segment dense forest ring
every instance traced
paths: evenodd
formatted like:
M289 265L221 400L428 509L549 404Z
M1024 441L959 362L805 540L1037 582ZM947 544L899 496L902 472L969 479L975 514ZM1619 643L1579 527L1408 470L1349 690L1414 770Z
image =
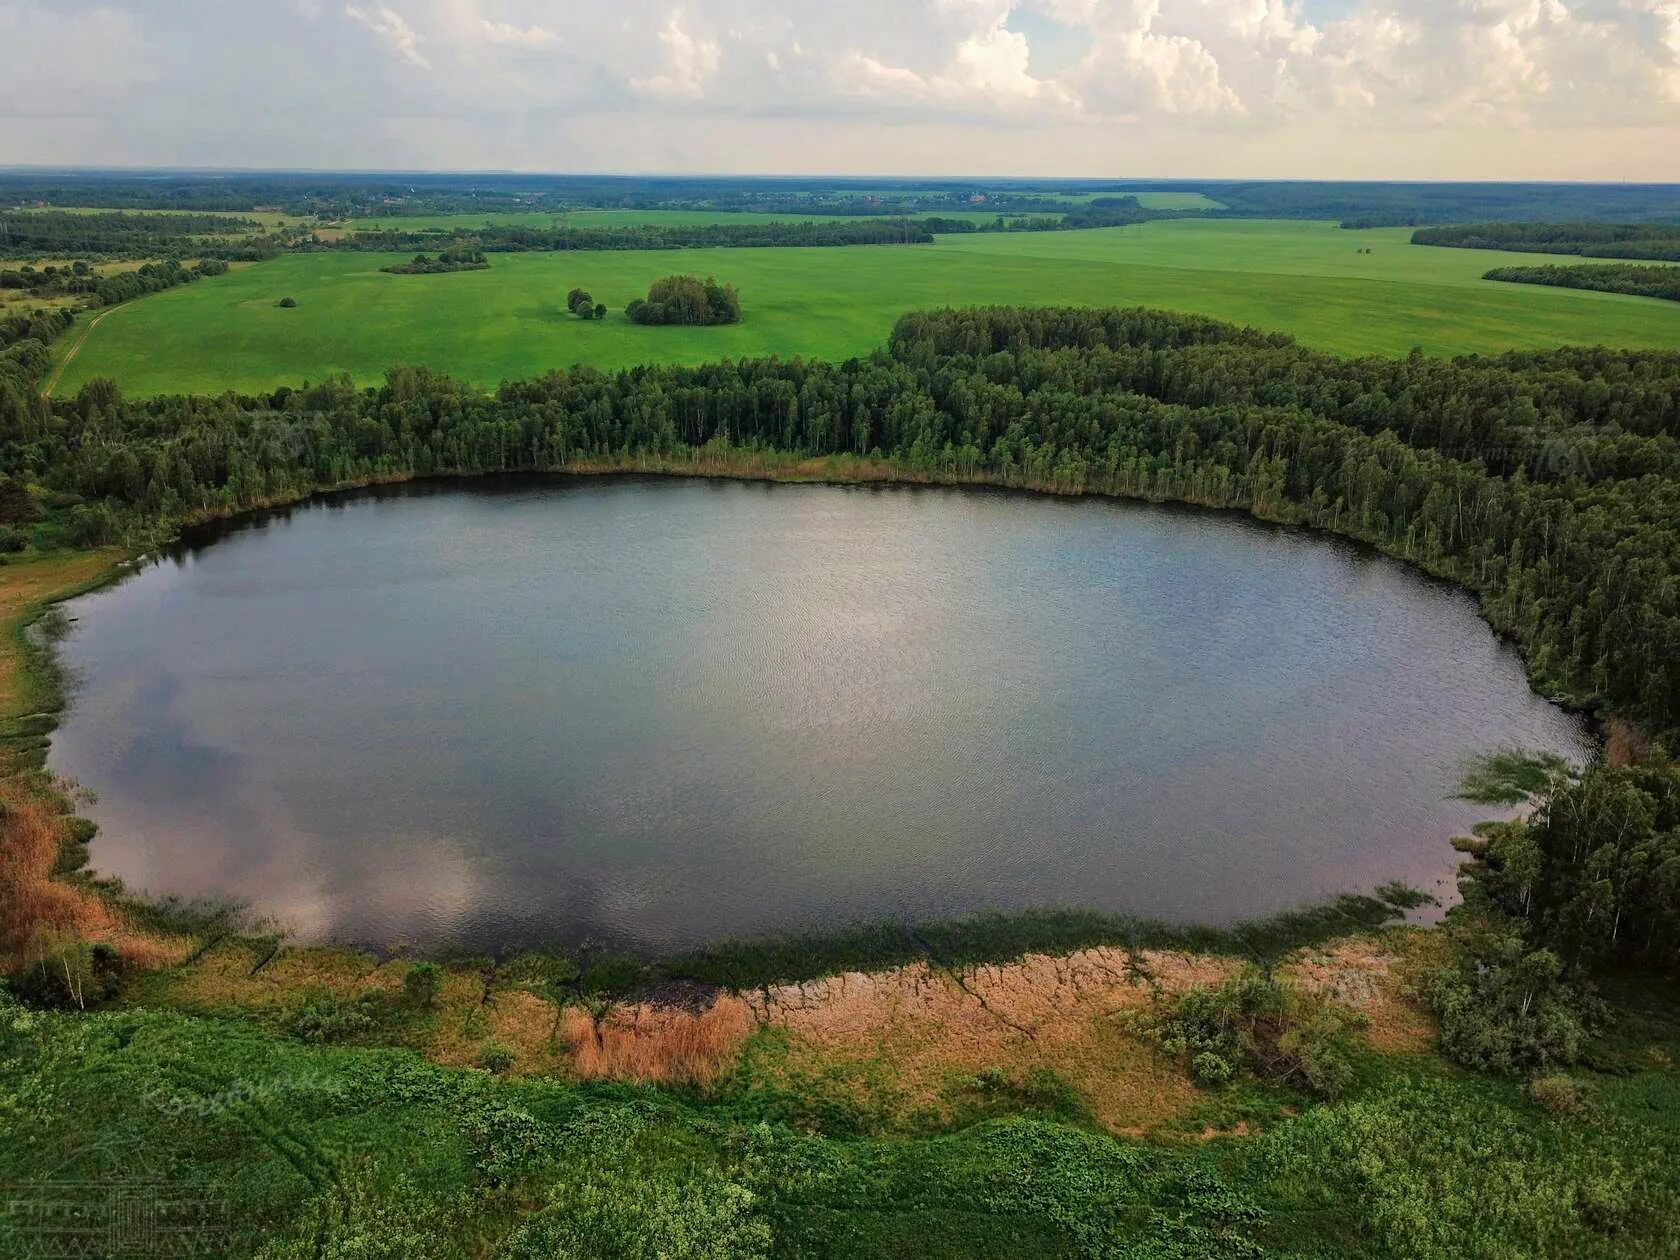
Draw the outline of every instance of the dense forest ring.
M1111 230L942 237L932 246L683 251L681 269L726 276L751 298L743 323L723 329L640 329L621 316L624 305L674 268L672 252L500 256L489 272L397 279L378 272L413 255L291 255L153 298L104 322L63 377L64 391L96 377L113 376L129 394L266 390L347 372L360 384L374 383L392 363L423 361L484 388L579 362L610 370L650 363L703 363L726 357L796 355L839 361L878 347L903 312L941 304L1140 303L1291 332L1310 345L1344 354L1468 353L1580 343L1653 348L1680 348L1680 308L1612 294L1488 285L1480 278L1492 266L1547 258L1412 246L1404 229L1348 232L1320 222L1176 221ZM564 295L573 285L585 288L614 313L601 322L578 322L565 311ZM273 309L284 294L298 298L299 312Z

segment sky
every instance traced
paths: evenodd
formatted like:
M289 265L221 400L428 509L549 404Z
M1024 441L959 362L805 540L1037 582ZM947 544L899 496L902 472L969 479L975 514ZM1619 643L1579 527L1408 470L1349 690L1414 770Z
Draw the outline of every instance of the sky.
M0 0L0 164L350 169L1229 178L1680 180L1680 0L783 0Z

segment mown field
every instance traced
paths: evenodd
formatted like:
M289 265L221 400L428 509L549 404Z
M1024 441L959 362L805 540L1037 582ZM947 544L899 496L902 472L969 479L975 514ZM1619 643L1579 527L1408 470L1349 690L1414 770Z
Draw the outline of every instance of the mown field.
M343 372L368 383L396 363L425 363L486 386L584 362L610 370L647 362L692 362L770 354L846 358L880 346L898 317L911 309L974 304L1148 305L1294 333L1306 344L1345 354L1466 353L1583 343L1646 348L1680 348L1680 305L1594 292L1494 284L1480 278L1491 266L1535 260L1532 255L1412 246L1407 228L1347 233L1328 223L1185 220L1098 231L946 237L926 246L498 254L487 271L425 276L383 275L391 256L369 253L292 255L136 302L106 317L67 366L58 389L71 392L93 377L113 377L131 394L267 389ZM640 327L621 313L656 277L678 271L715 274L741 291L745 319L723 328ZM612 312L604 322L579 322L564 311L564 296L573 285L586 288ZM289 295L297 309L276 308Z

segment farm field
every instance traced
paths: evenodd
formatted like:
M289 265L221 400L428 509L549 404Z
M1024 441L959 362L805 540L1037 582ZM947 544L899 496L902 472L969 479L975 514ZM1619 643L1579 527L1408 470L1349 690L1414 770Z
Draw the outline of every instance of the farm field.
M1533 255L1412 246L1407 228L1347 233L1328 223L1184 220L1099 231L947 237L926 246L497 254L486 272L397 277L379 272L393 257L370 253L292 255L136 302L114 313L89 336L57 387L67 393L95 377L114 377L130 394L263 390L342 372L371 383L394 363L424 363L485 386L579 363L614 369L650 362L690 362L773 354L843 358L879 347L899 315L911 309L974 304L1148 305L1291 332L1309 345L1344 354L1469 353L1576 343L1652 348L1680 348L1680 305L1594 292L1494 284L1479 278L1491 266L1536 259ZM630 324L621 312L654 278L674 272L714 274L740 288L745 315L741 324L720 328L643 327ZM573 286L585 287L612 312L604 322L579 322L565 312L563 295ZM276 308L287 295L299 302L293 311Z

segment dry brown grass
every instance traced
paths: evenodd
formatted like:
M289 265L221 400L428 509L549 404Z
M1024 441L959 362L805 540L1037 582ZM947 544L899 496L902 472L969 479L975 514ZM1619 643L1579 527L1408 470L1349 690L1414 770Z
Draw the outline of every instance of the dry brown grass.
M23 960L38 930L110 931L114 927L106 907L96 898L51 877L63 837L63 821L47 801L15 796L0 802L0 912L0 953L15 966Z
M892 1111L942 1112L953 1078L992 1068L1019 1079L1035 1068L1050 1068L1072 1087L1099 1121L1117 1132L1141 1134L1162 1126L1198 1102L1201 1096L1179 1070L1129 1034L1116 1016L1148 1004L1152 990L1121 949L1094 948L1063 956L1032 955L1013 963L978 968L959 975L922 963L876 974L853 973L807 984L780 986L751 999L754 1017L786 1034L788 1071L803 1077L838 1076L872 1097L856 1099ZM1221 981L1237 967L1232 960L1160 951L1137 958L1167 993Z
M753 1026L746 1003L727 996L696 1012L641 1003L612 1005L596 1020L580 1006L557 1007L552 1001L524 989L493 988L486 999L483 974L468 970L446 970L434 1010L416 1027L414 1044L433 1060L451 1066L475 1065L486 1042L496 1042L513 1050L515 1074L556 1073L580 1078L708 1085L730 1070ZM327 992L348 1001L371 992L397 998L410 963L331 947L285 947L257 971L264 952L244 942L227 942L212 949L168 978L168 1000L184 1008L205 1011L236 1007L276 1017L298 1006L306 994Z
M65 818L51 801L21 792L15 783L0 792L0 969L10 970L30 962L33 943L42 933L68 934L90 942L114 944L130 963L149 968L181 960L189 948L185 941L138 933L96 892L53 878L53 871L65 833Z
M754 1024L747 1003L737 997L722 994L710 1007L700 1012L656 1007L644 1003L614 1006L598 1021L579 1008L568 1009L561 1020L561 1035L570 1050L572 1069L582 1078L711 1085L732 1067Z

